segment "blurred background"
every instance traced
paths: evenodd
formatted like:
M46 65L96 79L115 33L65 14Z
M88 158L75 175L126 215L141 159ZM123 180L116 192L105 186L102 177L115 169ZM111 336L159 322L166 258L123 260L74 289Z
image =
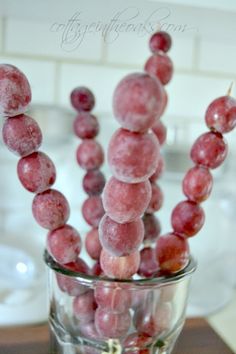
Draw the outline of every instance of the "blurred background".
M89 87L96 95L96 106L94 112L98 117L101 125L101 132L98 139L106 149L110 136L118 125L112 116L112 93L119 80L128 73L141 70L150 53L148 47L148 39L153 32L160 28L172 35L173 45L169 53L175 68L173 79L166 87L170 102L162 120L168 130L167 143L163 150L167 163L166 172L160 182L165 194L164 208L159 212L164 232L168 231L171 210L178 201L182 200L181 179L190 163L188 156L190 147L197 136L206 130L204 123L204 113L209 103L215 98L226 94L231 82L236 80L236 2L232 0L219 1L201 0L184 1L174 0L168 2L128 0L123 1L103 0L70 0L64 1L0 0L0 62L16 65L27 75L32 88L33 96L30 114L39 122L44 134L42 150L51 156L57 166L58 176L55 187L60 189L69 200L72 208L70 223L78 227L82 235L89 229L80 215L81 204L86 197L81 187L83 173L75 163L75 150L79 142L72 134L72 123L76 114L70 107L69 94L74 87L84 85ZM17 159L0 144L0 325L39 322L46 319L47 310L44 305L46 297L46 282L42 255L46 232L35 224L31 215L31 195L22 188L16 176ZM203 316L213 313L226 305L235 295L236 275L232 270L236 265L236 240L234 235L236 206L235 166L236 144L236 132L226 135L230 148L230 153L226 165L215 173L215 186L211 199L204 204L206 215L206 226L191 242L192 252L198 260L198 270L193 281L188 315ZM103 170L109 177L109 168L105 163ZM126 24L118 30L115 24ZM236 95L233 87L232 95Z

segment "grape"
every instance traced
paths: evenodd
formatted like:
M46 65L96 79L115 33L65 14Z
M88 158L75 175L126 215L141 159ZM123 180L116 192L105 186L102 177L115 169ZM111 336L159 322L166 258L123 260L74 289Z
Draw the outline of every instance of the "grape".
M3 140L9 150L20 156L25 156L30 154L36 151L40 147L42 140L42 134L40 129L36 121L30 117L23 114L16 117L9 118L5 121L2 132Z
M82 214L87 223L94 228L98 228L99 223L105 212L103 207L102 200L100 196L91 196L85 200L82 206Z
M140 255L138 251L131 254L127 256L121 257L119 257L113 256L103 249L101 253L100 260L101 267L104 272L108 277L120 279L127 279L129 278L136 273L139 267L140 259Z
M147 61L145 65L144 70L151 75L152 75L160 80L163 85L166 85L171 80L173 73L173 64L170 58L165 53L159 52L160 53L151 56Z
M161 226L159 221L157 217L155 215L151 214L147 214L145 213L143 217L144 229L144 242L151 242L155 241L160 234L161 230Z
M182 235L189 237L193 236L200 231L204 223L205 219L205 215L203 210L201 206L194 202L186 200L179 203L177 205L172 212L171 219L172 226L175 232Z
M138 250L139 247L143 240L144 236L144 226L142 220L139 218L131 222L122 224L118 223L105 214L100 223L99 228L99 236L102 247L106 249L111 255L116 256L126 256Z
M95 313L95 326L100 335L101 335L107 338L120 338L126 335L129 329L131 322L131 316L129 312L130 311L127 311L123 313L115 313L103 308L99 307L98 307Z
M179 236L173 233L170 233L163 235L158 238L156 244L156 250L155 248L157 260L162 271L169 273L174 273L179 271L183 269L188 264L189 260L189 248L187 239Z
M183 180L183 191L185 195L186 195L188 199L198 203L202 202L208 198L211 192L213 184L213 178L210 172L207 168L200 166L196 166L190 169L189 169L185 176Z
M96 328L95 325L94 321L92 321L88 323L82 323L80 327L80 332L86 337L96 340L100 338L101 337L98 333ZM90 348L91 350L91 347ZM87 354L87 351L86 352Z
M31 154L20 159L17 166L17 173L20 180L22 184L28 191L36 193L42 192L48 189L52 186L55 181L56 177L56 172L55 167L53 163L49 157L45 154L41 152L35 152Z
M89 170L85 175L83 179L83 187L85 191L89 196L101 194L105 185L105 178L102 172L98 170Z
M154 182L161 177L165 168L165 163L163 157L160 155L159 157L157 166L155 171L153 175L149 178L150 182Z
M84 324L87 323L91 322L94 318L95 312L97 305L94 298L94 291L90 290L89 291L74 298L73 305L73 312L75 316L78 320Z
M152 126L156 118L160 116L161 111L163 108L164 95L161 83L157 80L155 80L146 73L133 73L123 78L115 89L113 97L113 110L116 118L123 128L136 132L145 132Z
M36 220L40 226L47 229L52 230L56 229L64 225L67 221L69 217L70 211L69 205L65 197L58 190L50 189L42 193L36 195L33 200L32 207L33 215Z
M92 269L92 273L94 276L98 276L98 277L103 275L103 273L102 269L100 265L100 262L98 261L93 265Z
M131 354L150 354L150 352L148 348L145 347L151 344L152 344L152 337L144 333L140 333L136 332L135 333L131 333L125 340L123 346L128 349L129 347L128 353Z
M155 171L159 157L159 144L157 139L153 133L146 133L142 134L130 132L124 129L120 129L115 132L110 141L108 151L108 163L113 174L118 180L129 183L135 183L142 182L149 178Z
M211 129L213 129L223 134L229 132L235 128L236 124L236 100L233 98L229 96L225 96L215 99L208 107L205 115L205 119L207 126Z
M75 261L79 254L81 249L81 239L79 234L76 229L69 225L65 225L48 233L47 238L47 250L56 261L62 264L69 263Z
M77 161L81 168L85 169L86 170L91 170L99 168L103 163L104 161L104 155L103 150L100 144L97 142L91 139L86 139L82 141L77 150L76 155Z
M122 313L126 311L131 307L132 301L132 292L125 288L125 284L122 285L117 283L101 283L99 282L96 287L95 290L95 298L97 303L99 307L104 308L117 313Z
M91 229L87 234L85 240L85 245L87 253L89 254L92 259L97 260L100 258L100 255L102 247L99 239L98 230L96 229Z
M171 47L172 41L170 35L166 32L162 31L158 31L152 35L149 41L149 46L152 53L157 54L160 52L158 51L168 52Z
M139 268L138 273L140 276L148 277L152 277L159 269L159 265L156 259L155 251L154 249L150 247L145 247L147 248L142 249L140 253L140 264Z
M112 176L109 181L106 183L103 194L103 202L104 208L109 217L115 221L119 223L123 223L132 222L143 214L147 207L151 197L151 186L149 181L147 181L135 184L129 184L119 181Z
M93 94L88 88L84 87L77 87L71 92L71 96L70 97L72 106L78 111L91 111L93 108L95 104L95 98Z
M202 165L209 168L214 169L221 165L225 159L227 155L228 149L227 145L220 133L208 132L201 135L195 142L191 150L191 159L197 164Z
M0 64L0 115L3 115L5 117L10 117L19 115L25 112L31 100L31 89L28 81L26 77L19 69L12 65L6 64Z
M160 187L156 184L152 183L151 186L152 190L152 194L150 202L146 210L146 214L147 213L151 214L157 211L162 207L163 203L163 193Z
M79 112L74 122L73 126L75 134L81 139L90 139L94 138L98 135L99 131L99 125L96 117L88 112Z
M167 131L166 127L160 120L156 120L153 126L152 125L152 130L154 134L155 134L158 140L160 145L162 146L165 142L166 141Z

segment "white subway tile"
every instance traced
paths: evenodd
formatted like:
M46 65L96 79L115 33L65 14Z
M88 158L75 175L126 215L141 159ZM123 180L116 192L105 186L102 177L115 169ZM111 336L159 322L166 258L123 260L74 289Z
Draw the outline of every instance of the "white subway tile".
M111 112L112 96L114 89L118 83L126 74L130 73L131 69L122 69L110 68L103 66L89 65L85 65L65 64L61 66L61 72L60 76L61 78L59 86L59 100L62 105L70 106L69 99L70 92L77 86L86 86L90 88L94 93L96 98L96 110L104 112Z
M190 70L193 68L194 52L194 37L189 37L182 35L183 36L180 35L176 36L172 34L172 47L170 50L169 55L171 58L173 62L174 66L174 68L186 69Z
M63 42L63 31L55 32L58 26L52 23L43 21L39 22L33 21L28 21L12 19L8 19L6 25L6 51L10 53L20 53L34 55L51 56L61 58L84 59L97 61L101 59L102 38L99 34L88 34L87 33L83 40L81 36L76 38L69 43ZM80 43L80 38L83 41Z
M235 73L236 77L236 47L235 43L224 41L208 40L203 39L200 43L200 56L199 69L202 70L212 71L222 73Z
M20 70L24 72L28 79L31 85L32 91L32 103L47 103L45 104L53 103L54 99L54 93L55 71L55 64L51 62L47 61L40 61L14 58L2 56L0 58L0 62L4 63L8 63L17 66Z

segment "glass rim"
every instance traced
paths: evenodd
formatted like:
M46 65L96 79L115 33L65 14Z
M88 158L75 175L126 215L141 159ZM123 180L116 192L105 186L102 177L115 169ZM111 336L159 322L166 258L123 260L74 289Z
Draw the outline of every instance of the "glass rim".
M149 278L131 279L121 279L104 277L86 274L74 271L64 267L53 259L46 249L44 255L44 260L46 264L50 269L55 271L60 274L76 278L78 280L82 283L87 283L94 282L98 283L100 282L105 283L103 282L110 283L119 283L128 284L136 286L149 286L165 284L178 282L182 279L194 273L197 267L197 262L191 254L188 263L184 269L176 273L163 275Z

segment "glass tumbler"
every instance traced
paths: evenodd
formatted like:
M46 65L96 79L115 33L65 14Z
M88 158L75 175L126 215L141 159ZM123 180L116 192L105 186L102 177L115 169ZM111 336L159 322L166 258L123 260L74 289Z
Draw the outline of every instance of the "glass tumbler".
M190 279L196 267L195 261L191 258L186 268L182 271L174 275L132 280L116 280L77 273L65 268L53 260L46 250L45 256L49 277L49 287L50 309L49 320L51 337L50 346L50 353L57 354L80 354L117 353L170 354L183 327L185 319L185 315Z

